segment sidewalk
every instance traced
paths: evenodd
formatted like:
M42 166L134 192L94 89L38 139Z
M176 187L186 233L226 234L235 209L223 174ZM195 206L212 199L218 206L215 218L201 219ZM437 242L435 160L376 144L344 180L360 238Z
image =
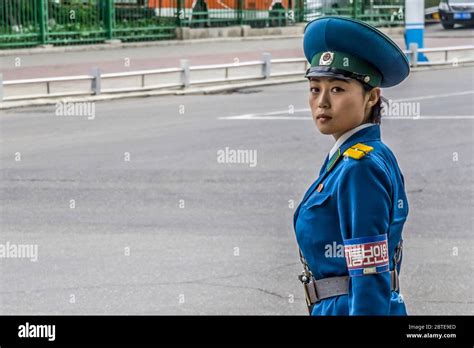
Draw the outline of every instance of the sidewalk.
M186 44L165 45L88 51L62 52L55 52L25 55L0 56L0 71L3 75L3 80L10 80L45 77L89 74L92 67L99 67L103 73L131 71L175 67L180 67L180 59L188 59L191 65L229 63L260 59L263 52L270 52L273 58L288 58L303 57L302 42L302 36L281 38L277 37L267 38L254 38L247 40L230 39L214 41L210 40L198 41ZM425 47L434 47L468 45L473 45L473 39L467 35L459 37L441 37L425 38ZM391 37L401 48L405 49L404 40L402 36Z
M302 38L288 38L277 40L260 40L240 41L234 40L210 42L206 40L201 43L196 41L191 44L185 45L142 47L88 51L39 54L20 56L21 66L15 68L15 56L0 57L0 71L6 80L53 76L61 76L89 74L91 67L99 67L103 73L130 71L176 67L180 67L180 59L188 59L191 65L218 64L227 62L232 63L237 59L241 62L251 60L260 59L263 52L271 52L273 58L302 57Z

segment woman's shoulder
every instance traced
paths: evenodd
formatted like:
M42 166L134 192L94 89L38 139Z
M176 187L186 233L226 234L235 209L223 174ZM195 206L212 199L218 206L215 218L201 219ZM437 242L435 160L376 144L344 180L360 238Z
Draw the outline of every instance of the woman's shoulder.
M384 181L390 181L388 179L390 175L390 164L389 157L393 155L388 147L382 141L367 141L369 142L359 143L352 146L343 153L343 164L340 175L346 180L355 181L364 181L369 178Z

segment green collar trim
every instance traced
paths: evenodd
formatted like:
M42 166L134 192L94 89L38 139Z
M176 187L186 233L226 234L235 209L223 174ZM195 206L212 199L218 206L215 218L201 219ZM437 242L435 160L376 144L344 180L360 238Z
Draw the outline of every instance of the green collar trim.
M326 172L328 172L332 169L334 165L337 161L337 160L341 155L340 147L333 155L329 161L326 167Z

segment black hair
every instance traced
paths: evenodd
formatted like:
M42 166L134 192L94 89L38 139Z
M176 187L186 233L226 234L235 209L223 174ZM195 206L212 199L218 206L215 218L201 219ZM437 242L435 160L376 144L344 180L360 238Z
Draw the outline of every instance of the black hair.
M381 124L382 113L383 105L382 106L383 101L383 97L381 95L378 100L374 106L372 106L371 112L369 116L369 122L376 124ZM362 83L363 88L365 93L369 93L374 87L371 86L365 83Z

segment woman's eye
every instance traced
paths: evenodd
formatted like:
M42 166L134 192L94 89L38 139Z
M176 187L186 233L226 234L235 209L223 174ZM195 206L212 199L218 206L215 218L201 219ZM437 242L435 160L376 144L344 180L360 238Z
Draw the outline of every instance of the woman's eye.
M334 87L330 90L335 93L343 92L345 90L340 87ZM320 91L320 89L316 87L312 87L311 89L310 87L310 92L315 93L319 93Z

